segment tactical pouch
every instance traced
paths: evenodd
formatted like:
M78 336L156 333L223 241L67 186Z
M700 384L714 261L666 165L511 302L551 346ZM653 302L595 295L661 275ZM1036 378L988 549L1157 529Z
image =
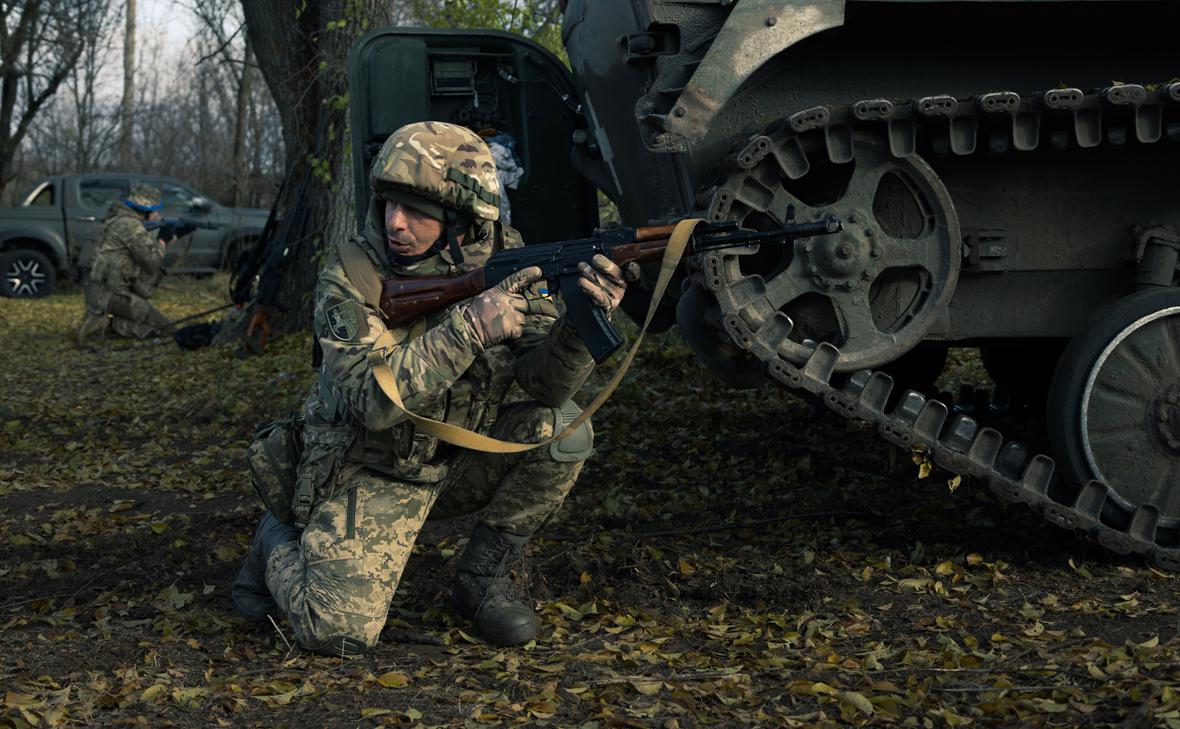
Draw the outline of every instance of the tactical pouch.
M296 473L301 457L302 448L300 434L304 420L299 414L293 414L286 418L266 424L257 429L247 451L247 462L251 472L253 484L265 507L282 523L291 523L294 519L292 506L296 485Z
M513 383L516 372L516 363L515 356L507 346L489 348L476 357L466 376L466 381L470 382L469 408L464 425L468 430L485 434L489 431L497 419L499 408Z
M303 449L299 462L291 506L296 524L305 525L314 506L333 497L343 456L353 442L353 434L349 427L315 426L304 424L302 433Z
M397 457L399 462L415 465L430 462L435 458L439 444L438 439L426 433L418 432L412 423L405 421L394 426L390 435L393 442L393 450Z

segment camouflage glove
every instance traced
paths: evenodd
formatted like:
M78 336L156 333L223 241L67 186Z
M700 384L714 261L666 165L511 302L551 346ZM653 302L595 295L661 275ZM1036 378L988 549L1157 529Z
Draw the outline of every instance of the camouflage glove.
M464 309L464 315L483 346L487 348L506 340L520 337L523 333L524 315L529 309L528 302L520 293L542 276L540 268L532 266L514 273L495 286L476 296Z
M609 313L618 307L625 293L626 283L622 269L603 254L597 254L592 258L593 266L582 261L578 265L581 276L578 281L578 286L595 304Z

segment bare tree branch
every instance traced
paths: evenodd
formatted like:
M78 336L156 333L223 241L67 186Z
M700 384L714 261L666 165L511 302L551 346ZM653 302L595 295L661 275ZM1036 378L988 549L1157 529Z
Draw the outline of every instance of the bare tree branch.
M85 38L91 35L96 23L102 23L108 0L24 0L20 3L10 2L0 3L3 19L0 29L0 154L0 194L13 177L12 165L18 148L34 120L77 66L86 44ZM9 32L11 21L15 21L15 29Z
M203 56L197 60L196 65L200 65L214 56L219 55L226 51L229 46L244 28L243 22L233 34L223 40L220 46L211 52ZM227 57L222 61L232 63L237 59Z

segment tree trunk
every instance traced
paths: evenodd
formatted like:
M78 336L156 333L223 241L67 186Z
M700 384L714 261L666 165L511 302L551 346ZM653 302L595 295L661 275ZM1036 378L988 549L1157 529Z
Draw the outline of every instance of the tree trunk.
M126 23L124 37L123 60L123 92L122 96L119 153L119 164L127 171L133 166L132 151L134 96L135 49L136 15L136 0L126 0Z
M248 103L251 94L252 66L253 62L252 51L247 33L243 61L237 95L236 120L232 163L233 171L232 204L235 208L242 206L245 196L245 180L246 176L245 143L249 110Z
M209 97L209 67L203 64L197 68L199 98L205 102L199 105L198 112L198 129L197 140L198 162L198 180L208 180L208 173L210 150L211 119Z
M346 65L349 46L369 28L390 22L390 3L376 0L329 0L304 4L303 9L288 0L242 0L248 41L278 108L284 141L287 181L276 204L283 217L276 234L289 252L277 284L269 293L261 282L253 307L264 304L273 333L289 332L310 326L318 261L325 244L345 239L355 231L351 157L346 153L347 123L346 104L342 103L347 98ZM245 327L246 316L234 326L223 327L219 340L228 342L241 334Z

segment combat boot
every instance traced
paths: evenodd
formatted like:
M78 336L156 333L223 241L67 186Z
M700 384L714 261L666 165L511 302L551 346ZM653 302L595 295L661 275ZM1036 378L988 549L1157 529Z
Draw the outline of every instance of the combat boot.
M77 342L79 346L83 345L86 339L90 337L91 335L105 330L107 322L107 315L98 315L88 312L85 316L83 321L77 333Z
M298 540L302 531L293 525L282 523L267 510L260 522L245 562L231 588L231 598L236 611L245 618L254 622L266 621L267 615L276 612L277 606L265 581L266 566L270 555L278 545Z
M498 531L481 522L476 527L458 565L452 596L452 607L456 613L474 622L476 632L488 642L498 645L513 645L526 642L536 637L540 628L538 616L524 600L513 577L513 571L522 564L527 538Z

